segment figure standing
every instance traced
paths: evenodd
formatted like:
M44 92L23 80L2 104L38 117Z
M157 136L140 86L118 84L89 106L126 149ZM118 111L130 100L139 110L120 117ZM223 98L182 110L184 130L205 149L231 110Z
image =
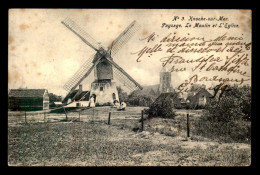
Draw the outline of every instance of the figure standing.
M90 107L95 107L95 103L93 95L92 95L90 99Z

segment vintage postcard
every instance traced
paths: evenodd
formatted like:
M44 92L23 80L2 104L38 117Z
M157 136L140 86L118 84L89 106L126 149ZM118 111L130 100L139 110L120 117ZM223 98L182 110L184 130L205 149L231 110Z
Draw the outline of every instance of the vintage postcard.
M199 9L9 9L8 25L8 166L179 166L251 166L251 82L252 10L230 9L207 10Z

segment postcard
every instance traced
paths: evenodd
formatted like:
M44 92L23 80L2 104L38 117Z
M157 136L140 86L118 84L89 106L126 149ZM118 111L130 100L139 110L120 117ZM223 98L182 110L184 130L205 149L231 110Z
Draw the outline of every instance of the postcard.
M252 10L230 9L9 9L8 28L8 166L185 166L251 166L251 62L252 40Z

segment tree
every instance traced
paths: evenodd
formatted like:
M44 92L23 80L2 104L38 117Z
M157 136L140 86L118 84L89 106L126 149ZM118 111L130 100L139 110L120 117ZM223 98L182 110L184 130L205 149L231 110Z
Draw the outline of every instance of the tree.
M61 96L56 95L56 94L51 93L47 94L49 95L49 101L50 103L59 102L57 101L61 102L62 101Z
M224 91L222 94L221 98L218 100L212 100L209 105L205 106L208 111L208 113L207 118L210 120L227 122L231 121L240 120L246 120L250 121L251 119L251 87L247 86L242 86L244 87L231 87L230 86L229 91Z

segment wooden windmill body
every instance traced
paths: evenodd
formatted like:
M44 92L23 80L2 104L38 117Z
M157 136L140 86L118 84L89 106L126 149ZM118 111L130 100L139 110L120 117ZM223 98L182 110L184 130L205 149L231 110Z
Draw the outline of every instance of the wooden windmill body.
M94 71L94 78L95 80L91 84L90 96L93 96L95 103L99 104L100 105L113 104L113 103L116 99L119 103L118 91L117 93L116 83L111 81L113 80L113 70L112 65L105 57L107 56L103 56L100 60L98 64L95 66ZM97 61L98 57L97 55L96 59L93 60L93 64Z
M88 34L78 26L75 22L68 18L61 22L70 30L75 34L85 43L89 46L96 51L96 54L85 61L83 65L80 68L74 75L64 86L65 90L69 91L68 96L73 93L83 80L89 77L90 73L94 70L94 82L91 83L90 93L90 97L93 97L95 102L101 105L112 105L116 99L119 103L118 91L117 93L116 83L112 80L116 79L122 83L131 90L142 89L142 87L114 61L113 57L115 56L118 51L130 38L136 31L138 29L135 21L130 24L112 43L106 50L98 43ZM72 97L71 101L75 100L80 94L79 92Z

